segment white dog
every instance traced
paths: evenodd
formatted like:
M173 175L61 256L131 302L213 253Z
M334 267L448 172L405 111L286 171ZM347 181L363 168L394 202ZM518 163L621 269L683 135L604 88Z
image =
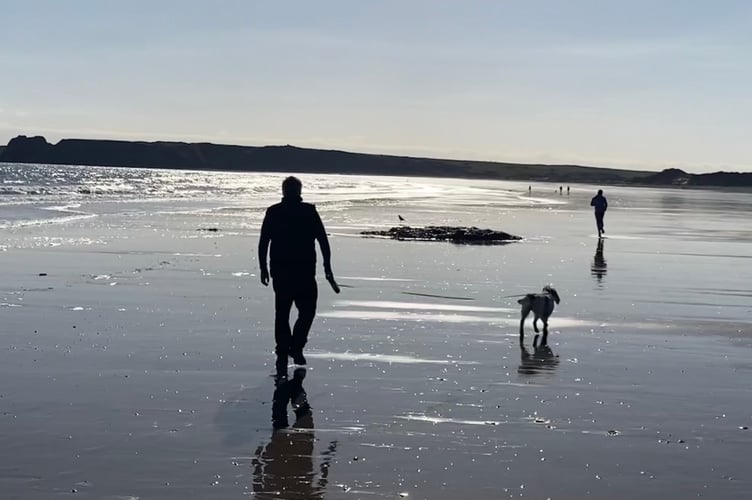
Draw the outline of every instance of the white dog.
M537 326L537 322L540 318L543 323L543 336L540 346L547 346L548 328L548 318L552 313L556 304L560 303L560 299L556 290L550 286L546 286L542 289L542 293L534 294L527 294L522 298L517 301L521 306L520 337L520 345L523 346L524 334L524 323L531 310L534 314L533 327L536 334L533 345L537 346L538 335L539 331Z

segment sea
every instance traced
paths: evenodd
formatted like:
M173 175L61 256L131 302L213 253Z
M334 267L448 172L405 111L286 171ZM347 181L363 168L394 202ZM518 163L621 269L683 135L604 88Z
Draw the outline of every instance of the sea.
M596 311L604 317L629 316L634 319L749 321L751 312L748 268L752 258L752 197L749 193L723 190L658 188L431 178L302 174L305 201L315 203L330 233L343 238L359 238L360 231L387 228L403 224L417 226L435 225L472 226L506 231L523 237L523 241L498 248L471 249L439 243L443 258L432 257L427 245L402 243L396 248L411 259L410 268L400 267L406 278L426 268L443 278L425 286L451 288L451 271L465 269L456 276L467 282L467 272L475 272L479 281L502 296L538 290L551 283L584 300L582 315ZM185 226L210 217L222 230L257 234L266 207L279 200L283 174L240 173L76 166L0 164L0 249L105 243L107 231L151 215ZM602 187L609 202L604 240L598 240L589 199ZM59 228L86 223L88 234L67 237ZM49 236L27 235L29 227L37 227ZM392 274L393 270L381 269L381 274Z

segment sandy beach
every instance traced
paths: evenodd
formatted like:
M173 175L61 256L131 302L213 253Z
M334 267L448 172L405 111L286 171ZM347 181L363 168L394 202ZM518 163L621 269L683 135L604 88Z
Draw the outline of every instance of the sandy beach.
M331 237L334 271L344 290L335 296L320 274L318 313L307 350L308 366L302 383L313 414L299 418L289 409L290 428L273 432L273 292L259 283L256 247L263 208L277 200L280 175L120 171L116 180L98 176L94 185L62 168L67 180L37 195L21 188L38 182L32 174L7 185L19 192L4 196L0 220L2 277L0 288L0 490L4 499L346 499L399 498L432 500L464 498L597 499L744 499L752 489L747 459L752 441L752 322L748 266L752 255L751 202L745 193L603 187L609 200L605 239L600 247L588 201L599 186L572 185L571 195L560 195L553 185L503 182L304 175L304 199L316 203ZM397 213L412 225L442 224L487 227L523 236L524 241L500 246L466 246L435 242L403 242L358 236L359 231L398 225ZM514 295L536 291L552 282L563 299L551 318L550 351L534 351L528 323L525 352L518 347L519 310ZM4 167L5 180L18 175L21 167Z

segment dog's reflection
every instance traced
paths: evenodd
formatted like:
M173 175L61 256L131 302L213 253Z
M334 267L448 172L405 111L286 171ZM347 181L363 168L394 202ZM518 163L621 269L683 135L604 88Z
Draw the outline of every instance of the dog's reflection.
M599 237L596 250L591 266L591 274L600 285L607 272L607 264L604 255L604 239Z
M551 373L555 370L559 363L559 356L554 353L547 345L539 345L534 347L532 355L523 345L520 348L521 361L517 371L521 375L528 375L532 376Z
M299 368L294 371L293 379L277 378L273 399L272 412L273 433L268 444L257 449L252 463L254 480L253 484L254 498L263 499L323 499L328 481L328 469L336 451L337 441L330 442L326 450L321 453L318 471L313 470L315 465L314 447L316 440L314 432L313 415L302 383L306 375L306 368ZM288 404L292 407L296 419L291 428L288 419Z

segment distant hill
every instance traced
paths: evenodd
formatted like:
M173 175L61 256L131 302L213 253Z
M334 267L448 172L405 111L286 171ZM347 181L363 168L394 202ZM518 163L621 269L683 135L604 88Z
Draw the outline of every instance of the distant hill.
M745 182L747 186L752 185L752 174L729 174L725 173L694 175L673 169L659 173L654 172L567 165L525 164L424 158L357 153L334 150L309 149L290 146L243 146L206 143L119 141L109 140L65 139L51 145L43 136L29 137L23 135L12 139L4 149L0 149L0 162L181 169L265 172L331 173L344 174L444 177L538 181L547 181L565 184L577 182L612 184L679 185L730 186Z
M640 179L639 183L646 185L689 187L748 187L752 186L752 173L737 173L719 172L703 174L689 174L680 169L673 168L664 170L658 173Z

